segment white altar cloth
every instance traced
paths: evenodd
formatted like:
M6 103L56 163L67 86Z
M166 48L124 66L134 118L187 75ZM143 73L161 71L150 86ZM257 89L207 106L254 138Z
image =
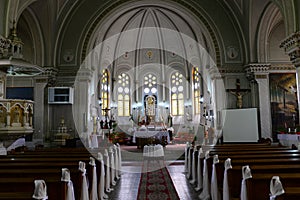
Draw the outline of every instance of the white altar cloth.
M169 132L167 131L151 131L145 130L147 131L135 131L133 134L133 140L132 138L133 143L136 143L136 137L141 138L147 138L154 137L160 140L161 140L162 137L165 136L167 137L167 142L170 143L170 139Z
M300 143L299 144L300 139L300 135L296 134L277 134L277 137L280 142L282 145L291 147L293 143L296 146L298 146Z

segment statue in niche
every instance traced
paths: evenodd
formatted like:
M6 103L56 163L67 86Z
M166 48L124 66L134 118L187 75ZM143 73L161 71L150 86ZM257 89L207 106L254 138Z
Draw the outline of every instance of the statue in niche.
M146 99L146 111L147 121L150 122L151 122L152 118L155 116L155 102L156 100L154 96L147 96Z
M20 107L21 106L16 105L16 107L15 105L11 111L12 125L13 126L21 126L20 119L22 116L22 111Z

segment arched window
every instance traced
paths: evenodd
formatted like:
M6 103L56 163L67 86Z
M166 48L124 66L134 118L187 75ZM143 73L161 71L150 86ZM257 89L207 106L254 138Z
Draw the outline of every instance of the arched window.
M176 116L180 116L184 115L184 79L183 75L179 72L174 72L171 76L171 111L172 115Z
M147 95L156 95L157 93L157 77L155 75L151 74L147 74L144 78L144 94Z
M200 106L201 90L201 76L197 67L194 67L193 70L193 81L194 97L194 110L195 114L200 114L201 110L200 112Z
M109 108L109 94L110 88L109 73L107 69L104 69L102 73L101 84L101 94L102 104L102 108ZM105 115L105 113L106 112L102 111L102 115Z
M118 100L118 116L130 116L130 77L125 73L121 73L118 77L118 96L117 94Z
M145 114L148 116L154 116L156 115L157 101L157 77L153 74L149 73L151 74L146 74L144 77L144 100Z

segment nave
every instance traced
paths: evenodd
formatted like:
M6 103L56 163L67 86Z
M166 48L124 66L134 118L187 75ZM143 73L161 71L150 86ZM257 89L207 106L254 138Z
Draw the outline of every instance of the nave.
M151 147L155 150L155 146L144 146L142 161L130 161L125 157L124 148L120 154L121 146L113 145L105 149L91 149L77 148L37 149L33 151L24 150L20 152L11 152L5 156L1 156L0 169L0 199L12 199L16 200L35 199L51 199L72 200L76 199L87 200L108 199L126 199L130 200L141 199L182 199L227 200L231 199L252 200L261 200L269 198L273 200L295 200L300 198L300 164L300 151L277 143L261 143L247 144L221 144L213 146L207 145L194 145L186 144L185 148L184 159L170 162L160 153L168 150L164 148L157 148L156 151L150 151ZM74 191L74 198L70 198L69 191Z

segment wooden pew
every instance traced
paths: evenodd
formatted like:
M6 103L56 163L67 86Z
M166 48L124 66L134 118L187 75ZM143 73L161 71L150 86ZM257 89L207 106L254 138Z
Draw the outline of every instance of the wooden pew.
M244 146L235 144L233 145L226 145L226 147L219 148L215 148L211 149L210 155L212 156L216 154L222 154L219 157L221 161L219 164L217 164L218 185L220 185L220 191L222 194L222 189L224 170L224 162L228 157L232 158L232 165L234 166L239 164L239 171L238 169L239 176L234 176L236 185L234 185L230 188L236 188L232 192L236 198L239 198L241 185L242 176L242 172L241 170L242 166L247 165L247 164L251 166L255 164L262 165L273 165L277 163L285 162L287 165L285 166L293 165L299 163L299 154L300 154L298 150L290 150L289 148L281 147L267 146L259 145L247 145L244 149ZM210 169L212 165L212 159L209 159L209 164L208 165ZM211 171L209 168L209 178L211 178ZM294 196L297 193L293 192ZM271 178L267 181L270 182ZM267 186L269 188L269 182Z

